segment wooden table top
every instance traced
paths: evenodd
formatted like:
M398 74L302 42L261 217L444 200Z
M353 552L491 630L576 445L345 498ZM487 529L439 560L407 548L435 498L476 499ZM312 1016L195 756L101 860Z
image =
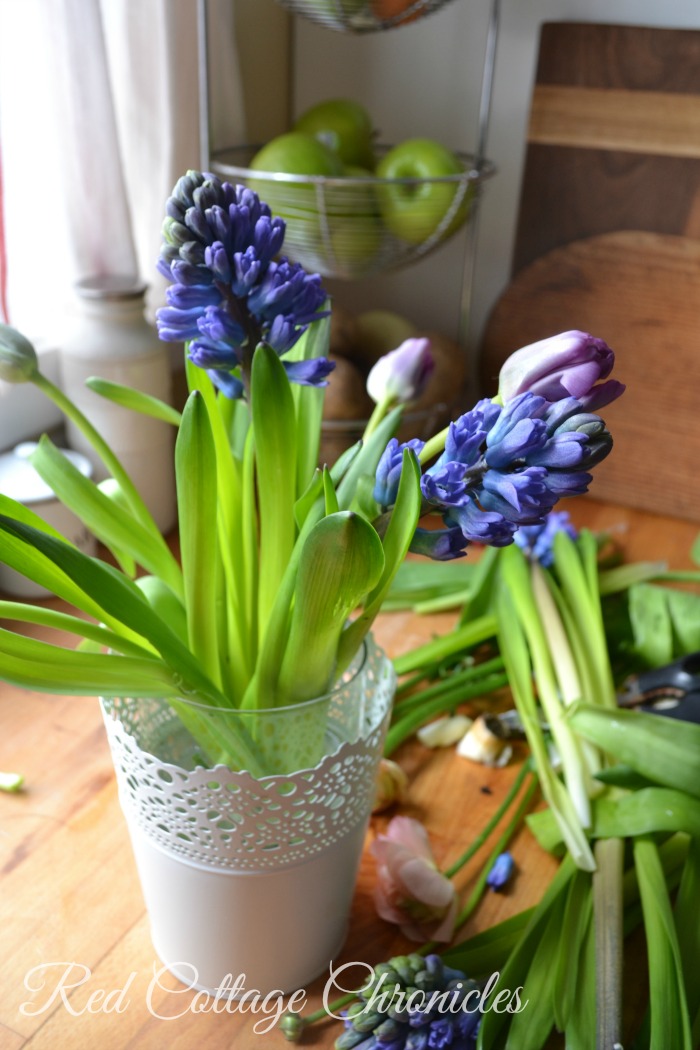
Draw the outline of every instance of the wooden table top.
M280 1033L255 1034L256 1017L232 1010L193 1012L193 995L171 978L150 994L155 958L97 700L35 694L0 683L0 769L22 771L27 787L17 795L0 795L0 1050L88 1050L154 1050L201 1047L211 1050L265 1050L286 1044ZM414 741L404 746L397 756L410 777L410 797L401 812L425 821L439 865L449 865L463 851L498 806L518 770L515 762L503 770L488 769L456 756L453 749L429 752ZM618 527L630 560L665 559L674 568L689 567L689 549L698 529L694 524L597 503L587 498L567 501L575 523L599 529ZM554 860L539 849L526 829L512 843L518 872L508 892L488 895L461 932L462 939L538 901L554 870ZM374 862L365 850L354 901L347 943L337 962L359 961L372 965L413 947L395 929L377 917L373 907ZM374 632L390 654L396 655L451 627L453 615L423 616L384 614ZM467 894L494 844L491 839L456 878L457 887ZM303 1045L329 1049L342 1028L338 1022L313 1026ZM326 975L308 988L308 1010L320 1006ZM367 841L385 826L387 817L372 819ZM48 973L42 990L37 966L59 963ZM66 986L62 994L56 989L61 976ZM36 985L34 993L25 987L25 980Z

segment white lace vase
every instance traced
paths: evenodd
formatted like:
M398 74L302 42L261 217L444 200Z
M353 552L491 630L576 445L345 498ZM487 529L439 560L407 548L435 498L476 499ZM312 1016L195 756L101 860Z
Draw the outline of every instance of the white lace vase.
M355 665L329 696L293 707L254 713L258 722L253 734L261 738L302 737L309 725L309 705L326 707L326 732L318 761L311 767L256 778L220 765L205 767L198 764L197 747L166 702L115 698L101 701L117 778L120 801L127 822L149 918L154 949L166 967L186 985L226 996L241 975L248 990L292 992L327 971L343 944L395 686L394 666L370 638Z

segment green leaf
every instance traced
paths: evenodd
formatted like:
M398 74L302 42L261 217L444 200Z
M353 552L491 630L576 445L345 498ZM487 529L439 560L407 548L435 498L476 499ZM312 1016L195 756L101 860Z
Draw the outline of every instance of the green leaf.
M21 687L59 694L101 696L173 697L178 696L178 687L172 674L159 660L116 655L84 653L32 639L0 628L1 678Z
M281 670L278 703L296 702L323 695L332 683L336 671L338 642L344 622L365 594L377 584L384 566L384 554L381 542L375 530L361 516L345 511L328 516L313 527L303 547L298 570L289 640Z
M348 666L379 612L396 572L406 557L420 517L422 498L420 484L421 472L415 453L409 449L404 449L402 467L396 502L391 514L388 526L382 542L384 557L384 564L380 578L366 600L364 610L343 632L338 653L338 660L341 670Z
M700 958L700 836L695 836L690 842L676 901L674 917L689 1013L691 1019L695 1018L700 1010L700 983L697 978L697 965Z
M296 410L296 420L298 441L296 470L297 474L296 492L298 496L305 491L319 462L319 451L323 408L325 389L302 385L294 383L292 391ZM284 356L290 361L309 360L313 358L327 356L330 340L330 328L331 318L329 316L311 323L294 347ZM323 309L328 309L330 304L326 303ZM331 374L330 381L334 380Z
M143 645L139 645L104 627L96 625L81 618L40 605L32 605L14 601L0 601L0 619L5 619L36 624L71 633L81 638L89 640L97 646L96 651L101 648L112 649L122 653L142 658L153 657L153 651Z
M654 782L638 773L630 767L622 764L618 764L598 771L595 775L595 779L604 784L620 787L630 790L654 786Z
M429 665L460 656L466 656L469 650L495 637L497 632L497 620L492 614L474 620L447 634L436 638L394 659L394 664L398 675L407 674Z
M214 527L217 513L217 481L216 452L206 404L199 391L193 391L186 404L176 444L175 457L179 527L189 648L213 681L220 685L220 669L218 649L216 597L217 552Z
M562 863L539 903L532 911L529 921L516 946L500 972L499 986L504 989L523 988L529 972L530 964L541 941L553 910L560 910L563 906L569 882L577 869L570 855ZM477 1050L502 1050L505 1044L503 1040L503 1029L508 1023L510 1015L488 1009L490 998L486 1003L477 1041ZM529 1005L522 1011L527 1019Z
M0 560L15 570L87 614L112 625L114 621L106 612L98 601L92 600L74 581L71 576L60 568L27 537L37 534L46 536L70 548L76 549L56 531L23 506L8 498L0 495L0 532L4 535L0 548ZM12 526L26 526L30 531L21 537Z
M469 588L469 594L460 618L460 623L464 623L468 620L488 613L492 610L494 599L494 588L496 580L499 561L499 548L486 547L482 552L476 565L474 576ZM423 605L418 611L432 611ZM436 610L434 605L431 610Z
M666 592L666 600L672 624L674 637L673 656L677 657L695 652L700 650L700 595L694 593L668 588Z
M447 965L461 970L474 979L490 976L493 972L502 970L509 956L516 947L534 912L534 908L529 908L483 931L464 942L449 948L440 955Z
M700 837L700 801L693 798L683 791L653 786L645 787L618 798L597 798L592 804L592 820L591 834L594 839L618 838L665 832L681 832ZM541 811L530 815L527 819L528 825L542 847L550 853L562 843L562 834L551 811Z
M690 1020L685 992L680 951L664 877L656 845L652 840L641 837L634 840L634 855L643 909L649 965L651 1026L650 1050L693 1050Z
M596 989L595 966L595 935L593 921L589 919L581 950L578 985L566 1029L566 1042L567 1050L596 1050Z
M700 566L700 533L698 533L693 542L690 552L690 556L692 560L696 565Z
M324 488L324 475L321 469L317 468L314 473L312 478L304 493L296 500L294 507L294 515L297 528L301 530L311 509L317 501L323 496Z
M262 342L256 349L253 358L251 381L251 407L255 438L260 533L259 618L261 641L264 635L274 602L293 549L295 536L294 506L296 498L296 452L297 440L294 402L285 370L277 354Z
M554 995L556 986L552 979L552 961L557 955L561 942L563 920L568 896L562 892L552 902L540 937L532 940L528 969L522 988L522 1012L514 1013L504 1050L542 1050L555 1023Z
M552 955L554 1020L558 1030L563 1031L567 1028L579 993L583 963L582 951L591 920L593 904L591 875L586 872L578 871L570 882L557 943Z
M659 784L687 792L695 798L700 797L700 725L658 715L632 711L620 710L613 712L582 703L570 708L568 716L573 728L585 738L592 741L633 769Z
M120 384L98 377L90 377L85 380L85 385L102 397L133 411L173 425L177 427L181 421L181 414L171 406L160 399L125 385Z
M629 589L628 594L629 617L633 632L635 650L651 668L661 666L673 660L673 634L666 589L648 584L636 584Z
M129 515L130 513L129 503L117 480L110 477L98 483L98 488L100 492ZM137 565L135 559L125 551L112 545L111 550L123 571L133 579L137 574Z
M342 481L350 467L361 451L363 444L359 439L357 442L344 451L330 468L333 481L336 486Z
M479 562L474 563L466 560L454 562L436 562L423 558L407 560L400 566L390 588L387 598L394 608L409 608L420 602L435 598L448 597L453 594L465 591L473 581Z
M0 515L0 532L4 533L3 551L16 540L28 562L44 558L72 580L78 600L77 606L90 614L97 609L97 618L111 626L121 623L128 631L128 636L139 635L153 645L167 663L171 671L181 677L181 694L196 693L201 702L219 704L225 707L226 702L214 685L202 672L196 659L179 641L168 626L153 611L135 584L112 566L87 556L75 548L38 530Z
M188 643L187 620L185 608L182 602L164 582L155 576L143 575L135 581L138 588L143 594L151 607L161 620L169 626L184 645Z
M337 496L333 482L328 468L324 466L322 475L323 481L323 486L325 502L325 512L326 516L337 513L339 509Z
M156 537L127 511L99 490L97 486L80 472L53 444L45 434L30 458L32 465L65 505L83 520L88 529L107 546L115 552L123 550L151 573L159 576L179 594L182 590L182 578L178 564L160 534Z

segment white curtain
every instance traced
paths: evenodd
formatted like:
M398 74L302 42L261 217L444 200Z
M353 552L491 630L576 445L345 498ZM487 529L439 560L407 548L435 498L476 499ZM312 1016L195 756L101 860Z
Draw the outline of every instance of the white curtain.
M9 308L13 325L55 340L57 315L72 298L71 285L81 277L106 273L137 274L151 285L151 309L162 300L162 283L155 271L165 201L177 178L189 168L200 167L197 11L197 0L0 0L0 144L3 162ZM245 142L243 98L238 74L233 0L208 0L211 140L220 147Z

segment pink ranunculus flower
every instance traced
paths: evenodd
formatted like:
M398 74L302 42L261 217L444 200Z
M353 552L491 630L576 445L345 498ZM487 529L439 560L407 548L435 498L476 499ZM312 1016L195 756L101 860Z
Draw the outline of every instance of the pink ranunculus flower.
M503 365L499 378L499 396L504 403L528 391L553 402L572 396L581 402L586 411L595 411L619 397L625 389L623 384L608 378L614 365L615 354L603 340L581 331L572 330L544 339L515 351Z
M385 834L380 834L370 848L378 863L377 880L374 897L378 914L384 919L400 926L402 933L410 939L420 941L430 940L449 941L453 934L457 911L457 896L452 882L437 869L426 831L420 823L410 818L398 816L392 819Z

